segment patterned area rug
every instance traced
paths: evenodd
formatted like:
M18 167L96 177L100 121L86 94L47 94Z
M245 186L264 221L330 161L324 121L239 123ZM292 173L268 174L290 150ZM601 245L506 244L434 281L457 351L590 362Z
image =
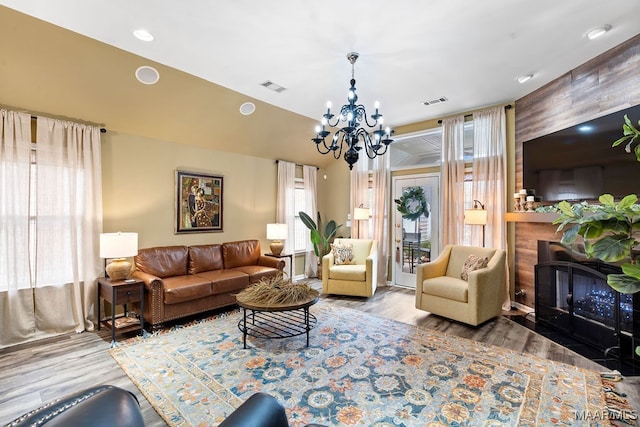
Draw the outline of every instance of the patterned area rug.
M247 339L248 348L243 350L242 335L238 328L241 312L237 311L151 336L125 341L110 351L113 357L166 422L173 426L215 426L252 394L260 390L273 395L286 407L291 426L297 427L313 422L333 426L464 426L609 425L601 378L599 373L435 332L354 310L331 306L329 301L324 300L310 309L318 320L317 327L311 331L310 347L306 348L306 337L302 336L280 340Z

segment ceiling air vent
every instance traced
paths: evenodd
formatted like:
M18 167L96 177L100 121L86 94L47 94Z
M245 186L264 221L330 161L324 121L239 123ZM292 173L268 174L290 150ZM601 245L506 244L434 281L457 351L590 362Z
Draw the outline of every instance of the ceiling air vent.
M279 93L284 91L287 89L275 83L270 81L267 81L261 84L261 85L271 90Z
M425 101L422 103L426 106L432 105L448 101L448 99L447 98L443 96L444 97L439 97L439 98L427 101Z

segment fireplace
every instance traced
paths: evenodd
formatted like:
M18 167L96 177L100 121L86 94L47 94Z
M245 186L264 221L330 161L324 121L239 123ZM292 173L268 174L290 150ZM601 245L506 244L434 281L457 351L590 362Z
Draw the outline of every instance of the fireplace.
M535 267L535 321L603 352L605 358L615 358L621 363L630 364L635 367L640 367L640 357L634 354L634 348L640 344L640 294L621 294L609 287L606 281L607 275L621 272L620 267L594 259L589 259L579 250L569 248L557 242L538 241L538 263Z

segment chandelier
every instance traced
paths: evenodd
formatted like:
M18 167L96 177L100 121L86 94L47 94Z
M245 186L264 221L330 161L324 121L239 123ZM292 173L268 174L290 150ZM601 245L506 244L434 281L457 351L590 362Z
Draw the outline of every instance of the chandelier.
M360 55L356 52L351 52L346 56L352 66L352 74L348 96L348 104L343 105L337 117L331 113L331 103L327 102L327 112L322 116L321 125L316 126L316 137L311 139L316 145L317 150L322 154L332 153L335 159L339 159L344 151L344 158L351 170L359 158L359 151L364 148L365 152L370 159L386 153L389 144L394 141L390 138L394 131L389 128L383 129L383 115L379 113L379 103L375 103L375 113L370 116L373 123L369 122L364 105L357 105L358 97L356 92L354 72L354 65ZM326 138L331 132L325 127L336 128L329 144L327 144ZM365 125L371 130L360 127Z

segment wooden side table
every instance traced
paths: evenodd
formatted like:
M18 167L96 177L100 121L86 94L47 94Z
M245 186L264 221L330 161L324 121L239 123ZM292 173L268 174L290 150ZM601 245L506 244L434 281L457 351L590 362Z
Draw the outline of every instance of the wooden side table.
M131 331L139 328L141 335L144 335L144 282L138 279L118 280L112 280L108 278L98 278L97 309L98 331L102 328L100 297L111 304L111 318L106 320L105 324L111 327L112 337L111 347L116 346L116 330L123 333ZM115 307L122 304L124 308L124 317L126 318L128 313L126 304L140 302L140 308L139 321L134 321L124 324L121 328L116 325Z
M290 261L289 266L290 272L289 277L289 281L293 282L292 272L293 270L293 254L286 254L282 253L278 255L270 253L265 253L265 256L273 257L278 259L283 258L289 258Z

